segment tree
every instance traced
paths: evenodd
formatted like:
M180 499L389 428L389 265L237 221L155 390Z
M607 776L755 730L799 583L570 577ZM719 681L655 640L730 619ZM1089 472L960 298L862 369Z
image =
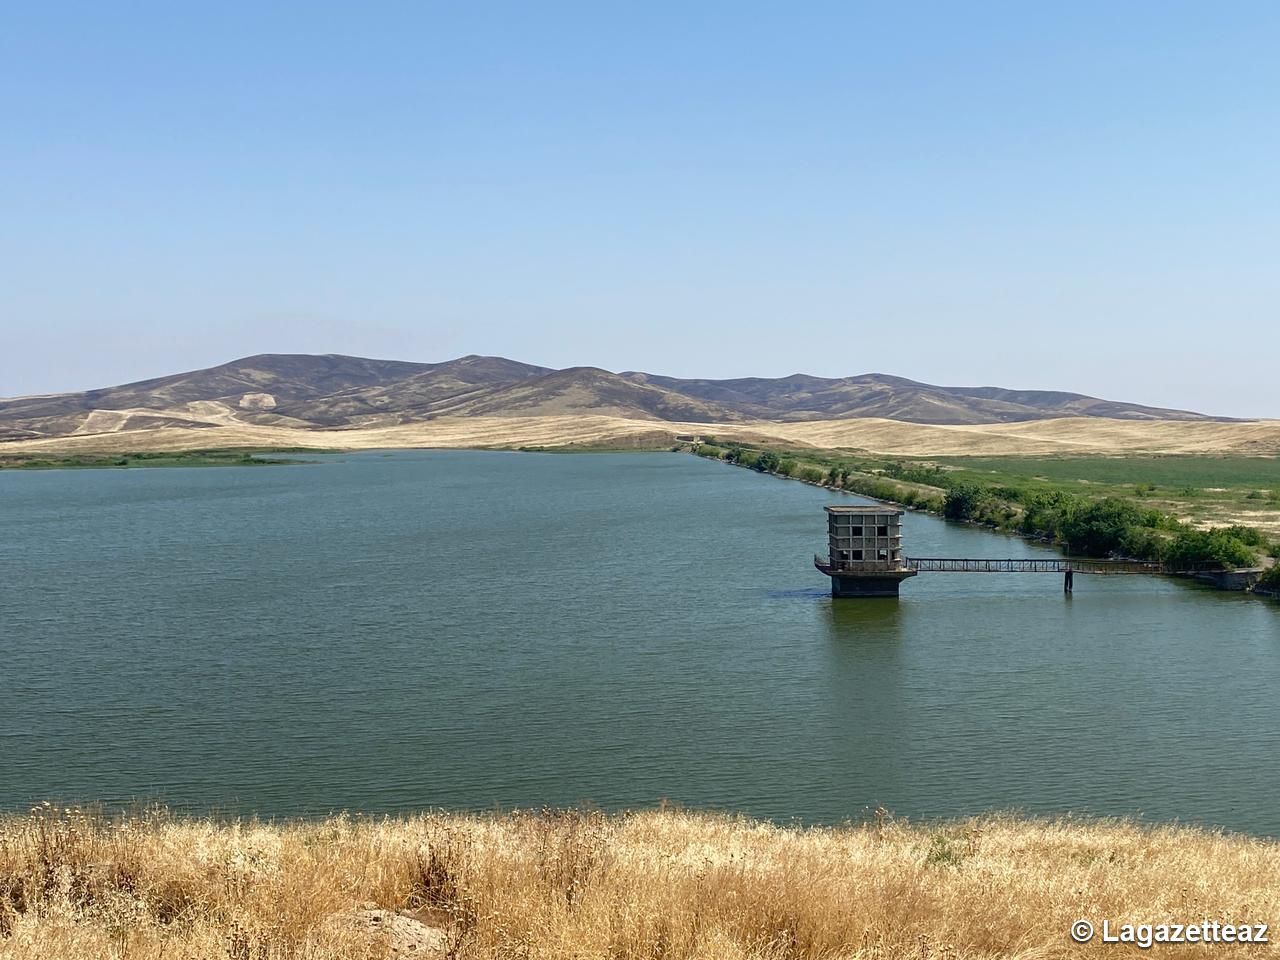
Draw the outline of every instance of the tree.
M1063 518L1058 534L1070 551L1090 556L1104 556L1121 550L1132 528L1144 526L1142 512L1130 501L1111 497L1082 505Z
M988 498L986 491L980 486L970 483L962 483L956 485L947 491L944 501L943 513L946 518L956 520L969 519L977 515L981 507Z
M1051 491L1032 494L1024 500L1024 511L1018 527L1023 533L1057 538L1059 530L1065 520L1077 507L1080 502L1078 498L1062 491Z

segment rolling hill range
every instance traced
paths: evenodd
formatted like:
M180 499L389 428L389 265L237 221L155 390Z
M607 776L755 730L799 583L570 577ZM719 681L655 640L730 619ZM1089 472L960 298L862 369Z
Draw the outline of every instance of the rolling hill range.
M940 387L878 373L830 379L799 375L774 379L695 380L584 367L556 370L496 357L470 356L435 364L374 360L356 357L270 354L246 358L211 368L84 392L0 400L0 442L95 436L176 428L198 430L234 426L289 430L360 431L456 419L598 417L651 423L744 425L760 422L789 423L874 419L935 426L1006 424L1064 418L1103 418L1111 421L1212 422L1219 419L1198 413L1105 400L1072 393L980 387Z

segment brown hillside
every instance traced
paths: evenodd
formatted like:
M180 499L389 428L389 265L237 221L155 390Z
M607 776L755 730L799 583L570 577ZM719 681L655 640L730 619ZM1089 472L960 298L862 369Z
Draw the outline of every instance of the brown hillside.
M636 382L599 368L577 367L528 378L509 386L497 387L473 396L458 397L456 401L437 405L431 412L445 416L526 416L593 415L674 421L732 422L742 418L731 410L660 387Z
M625 377L713 402L746 417L779 420L847 419L873 417L928 424L950 424L1014 422L1073 416L1088 416L1142 420L1206 420L1215 419L1199 413L1102 400L1080 394L1053 391L1013 390L991 387L942 387L880 374L831 379L799 375L773 379L749 378L730 380L683 380L640 373L625 373Z
M1204 414L1103 400L1075 393L935 386L879 374L832 379L798 375L777 379L688 380L638 373L615 374L592 366L555 370L496 357L469 356L436 364L373 360L353 356L267 355L250 357L207 369L85 392L0 400L0 443L159 429L243 425L299 430L378 429L441 419L591 416L674 423L731 424L752 421L783 423L882 421L948 426L1030 423L1054 419L1102 418L1137 422L1216 422Z

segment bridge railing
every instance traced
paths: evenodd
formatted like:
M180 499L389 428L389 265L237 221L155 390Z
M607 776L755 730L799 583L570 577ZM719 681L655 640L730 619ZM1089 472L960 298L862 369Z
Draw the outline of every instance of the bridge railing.
M906 569L922 572L1009 573L1064 573L1068 571L1084 574L1110 575L1131 574L1172 574L1189 575L1209 572L1216 573L1225 572L1220 564L1204 563L1173 568L1156 561L1116 559L1069 558L953 558L919 557L906 558L900 563L888 561L842 561L834 563L827 557L815 553L814 563L823 573L867 573L900 571Z
M919 572L981 572L1004 573L1057 573L1069 571L1092 574L1150 574L1168 572L1162 564L1153 561L1084 559L1076 558L907 558L906 564Z

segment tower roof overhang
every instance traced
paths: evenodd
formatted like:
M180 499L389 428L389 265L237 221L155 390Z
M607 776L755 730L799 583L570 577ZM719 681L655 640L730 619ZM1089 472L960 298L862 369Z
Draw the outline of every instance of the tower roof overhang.
M901 508L878 504L874 505L844 504L826 506L825 510L830 514L881 515L887 516L896 515L903 515L905 511Z

